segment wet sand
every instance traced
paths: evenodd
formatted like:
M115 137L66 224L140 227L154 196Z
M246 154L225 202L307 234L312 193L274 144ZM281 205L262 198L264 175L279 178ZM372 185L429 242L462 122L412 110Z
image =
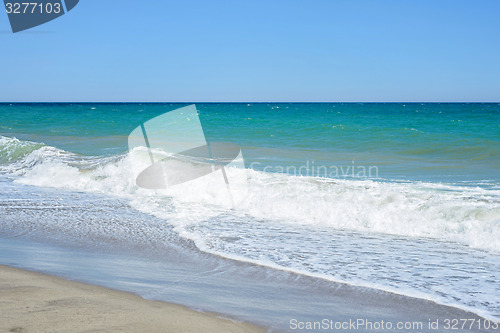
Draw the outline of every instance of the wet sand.
M90 332L102 331L109 332L263 332L262 328L249 324L223 319L212 313L198 312L182 306L163 302L146 300L133 294L67 280L56 277L0 265L0 332Z

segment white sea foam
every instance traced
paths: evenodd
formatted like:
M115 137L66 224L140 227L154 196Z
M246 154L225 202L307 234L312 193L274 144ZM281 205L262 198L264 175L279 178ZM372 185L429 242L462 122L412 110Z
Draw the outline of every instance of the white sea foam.
M16 182L38 186L44 186L130 197L131 205L138 210L163 218L183 237L191 239L204 251L235 259L351 283L374 286L407 294L426 295L431 299L445 303L454 303L466 308L500 317L500 288L495 277L499 270L498 257L500 250L500 190L496 187L481 187L468 184L447 184L416 182L388 182L365 180L344 180L295 176L228 167L229 191L225 186L221 173L217 172L166 190L150 191L138 188L133 178L149 164L149 157L145 149L139 147L127 154L118 156L86 158L48 146L41 146L2 165L1 171L17 175ZM1 138L0 149L13 144L12 139ZM465 252L466 248L474 248L480 251ZM476 267L464 268L463 263ZM480 257L481 250L488 254ZM391 241L393 246L383 246ZM436 254L442 247L447 249Z
M149 165L149 158L144 148L136 148L130 153L119 156L86 158L49 146L41 146L10 164L2 166L2 171L23 175L17 181L24 184L62 188L126 196L132 196L138 207L151 213L161 214L155 206L148 210L147 203L153 195L158 201L163 197L173 198L180 205L189 203L204 207L199 213L233 208L237 211L259 219L276 220L292 225L305 225L342 230L348 230L416 237L427 237L462 243L469 246L489 250L500 251L500 191L471 186L416 182L383 182L368 180L347 180L293 176L276 173L268 173L247 169L229 168L230 193L223 182L221 173L217 173L161 191L150 191L137 188L133 177ZM0 147L12 144L1 138Z

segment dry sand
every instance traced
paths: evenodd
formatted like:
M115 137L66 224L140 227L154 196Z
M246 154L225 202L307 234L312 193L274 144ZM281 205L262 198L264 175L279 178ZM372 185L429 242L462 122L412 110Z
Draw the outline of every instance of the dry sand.
M60 278L22 270L0 265L0 332L189 332L263 332L263 329L246 323L242 323L220 318L215 314L198 312L178 305L154 301L149 301L132 294L67 280Z

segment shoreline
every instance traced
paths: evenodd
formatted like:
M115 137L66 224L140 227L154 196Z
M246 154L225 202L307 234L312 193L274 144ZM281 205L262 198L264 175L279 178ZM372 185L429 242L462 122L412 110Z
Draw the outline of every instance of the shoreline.
M248 323L233 321L215 313L201 312L176 304L160 301L147 300L134 294L89 284L69 280L58 277L8 266L0 265L0 311L2 315L0 322L0 331L13 332L52 332L65 331L78 332L103 330L107 332L157 332L162 331L195 332L265 332L264 328Z
M313 322L329 319L342 322L360 319L391 322L412 321L428 324L429 320L443 320L466 319L477 322L484 321L486 315L452 305L445 305L428 299L323 279L222 257L202 251L192 241L182 238L163 220L136 210L121 200L103 195L21 185L9 181L3 182L0 176L2 222L0 226L0 264L60 277L70 280L126 292L151 300L176 304L261 326L273 331L290 331L292 321ZM340 244L354 241L361 238L338 233L330 240ZM389 238L383 244L399 245L399 239ZM441 253L441 245L433 251L429 248L430 253ZM119 214L102 214L116 210L120 207ZM483 265L493 261L480 258ZM475 327L471 332L484 331ZM420 252L410 251L406 255L416 254Z
M361 319L371 322L418 322L426 324L431 320L441 322L440 330L424 328L418 332L429 332L444 331L441 327L446 320L459 320L464 318L476 323L488 321L497 327L498 323L479 314L448 305L439 304L429 300L349 285L329 282L325 280L283 272L279 272L280 280L279 286L267 279L262 279L252 274L256 281L252 282L241 279L231 282L224 278L201 283L197 280L173 285L169 298L151 297L136 289L110 283L102 283L106 280L92 278L81 279L78 274L82 274L86 268L92 270L91 266L71 267L71 273L60 270L48 270L42 266L32 265L18 267L12 259L19 257L6 246L1 247L12 260L0 262L0 312L5 314L5 295L4 271L16 272L28 279L28 291L38 288L34 282L47 279L57 291L60 286L69 285L81 291L104 291L104 302L108 294L118 295L118 299L134 299L131 304L140 303L141 314L145 308L164 306L165 311L181 309L183 325L194 323L203 325L207 318L198 323L199 318L211 317L211 321L219 321L242 325L226 329L218 324L203 326L202 332L241 332L288 331L294 321L301 322L317 322L325 319L343 322ZM157 332L159 328L135 327L129 331ZM224 301L233 304L229 308L224 306L215 298L222 295L224 288L229 295L221 296ZM54 252L51 256L57 257L59 265L66 266L62 252ZM86 314L87 320L97 316L100 321L108 312L98 313ZM0 331L9 331L23 326L4 327L3 317L0 321ZM189 326L172 330L177 331L197 332L201 329L197 326L191 330ZM37 251L44 253L46 249L35 247L26 249L25 255ZM468 332L493 332L498 330L486 330L473 326ZM84 293L75 298L84 305L89 296ZM63 293L61 297L44 302L58 306L49 302L65 300L69 297ZM46 313L52 311L59 316L57 309L38 309L37 313ZM42 330L37 326L36 332L56 332L52 327ZM70 251L72 259L82 259L74 252ZM360 328L356 332L372 332L373 330ZM194 311L203 303L203 312ZM245 263L238 263L237 267L244 270ZM79 332L74 329L63 329L63 331ZM165 324L169 324L169 318L163 318ZM95 258L90 258L90 263L95 264ZM181 297L175 296L178 292L185 295ZM19 330L16 332L29 332L32 330ZM213 300L208 307L207 299ZM29 321L33 319L24 312ZM233 277L235 272L226 272ZM103 278L114 278L104 274ZM14 279L15 284L22 279ZM20 309L27 312L24 305ZM193 317L194 321L184 320ZM234 305L241 309L235 311ZM125 317L128 321L135 318ZM130 307L124 307L130 313ZM252 290L252 297L247 297ZM118 331L124 331L122 326ZM24 290L21 285L20 292Z

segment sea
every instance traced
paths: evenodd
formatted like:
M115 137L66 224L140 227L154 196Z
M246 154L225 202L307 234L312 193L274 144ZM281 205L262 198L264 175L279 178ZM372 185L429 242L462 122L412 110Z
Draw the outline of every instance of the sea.
M147 121L193 103L2 103L0 111L0 263L129 291L150 299L158 299L286 330L288 317L323 318L329 310L306 296L341 285L367 293L406 296L468 311L498 322L500 318L500 103L196 103L196 108L206 142L228 142L240 146L240 164L226 166L228 185L219 171L161 190L147 190L136 185L137 159L146 167L148 160L139 147L129 148L129 135ZM296 285L303 293L300 303L270 292Z

